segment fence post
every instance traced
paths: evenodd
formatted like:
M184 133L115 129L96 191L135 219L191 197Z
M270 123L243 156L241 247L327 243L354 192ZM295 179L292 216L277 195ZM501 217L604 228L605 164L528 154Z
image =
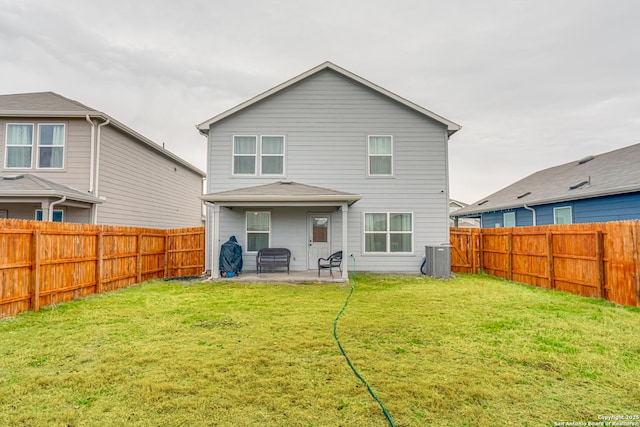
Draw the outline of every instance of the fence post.
M484 261L483 259L484 255L484 251L483 232L481 228L478 235L478 269L484 272Z
M634 272L633 276L635 285L635 305L640 307L640 266L638 261L640 257L640 245L638 241L638 237L640 234L640 222L636 221L633 230L634 240L633 238L634 246Z
M512 281L513 277L513 267L512 263L513 253L512 255L513 247L513 234L511 230L509 230L508 235L508 249L507 270L507 279Z
M97 238L96 249L96 293L100 294L103 293L103 261L104 253L103 242L104 234L102 228L98 232Z
M38 313L40 305L40 249L41 231L38 229L33 231L32 248L32 272L31 295L31 308Z
M164 246L164 250L163 271L163 277L166 278L168 277L168 271L169 249L169 231L165 231Z
M142 249L141 245L142 235L142 230L138 230L138 232L136 235L136 275L137 279L136 283L142 283Z
M595 233L596 245L596 253L597 275L598 294L598 298L606 298L605 291L604 261L604 249L603 234L601 230L597 230Z
M554 267L553 246L553 235L550 230L546 232L547 248L547 260L548 264L549 284L549 289L555 289Z

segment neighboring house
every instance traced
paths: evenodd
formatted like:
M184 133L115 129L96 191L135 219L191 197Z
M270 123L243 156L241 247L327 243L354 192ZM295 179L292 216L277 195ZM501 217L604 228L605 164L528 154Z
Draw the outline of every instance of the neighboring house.
M205 176L203 172L108 115L52 92L0 95L0 217L161 228L173 228L202 225L202 181Z
M440 245L449 243L448 214L448 175L447 155L449 138L460 126L327 61L296 77L198 125L199 131L208 136L208 177L207 192L203 197L208 207L207 239L209 254L207 261L214 277L218 277L218 256L221 244L234 234L244 249L244 270L254 270L256 252L263 247L286 247L292 251L291 270L316 270L318 258L342 250L345 256L342 279L347 279L347 268L365 271L419 271L426 245Z
M640 143L595 156L589 156L579 160L537 172L473 204L452 213L452 217L459 219L466 218L480 218L482 228L599 222L640 219Z
M479 221L474 218L465 218L459 219L456 224L457 217L456 219L450 217L449 222L450 227L473 228L479 228ZM449 210L450 214L469 205L467 204L450 198L449 205Z

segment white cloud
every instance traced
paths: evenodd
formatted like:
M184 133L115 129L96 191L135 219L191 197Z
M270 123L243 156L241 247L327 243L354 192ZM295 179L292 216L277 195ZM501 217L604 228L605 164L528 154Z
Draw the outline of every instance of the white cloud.
M205 142L193 126L328 59L373 82L464 126L451 140L450 148L451 196L466 202L474 201L537 170L593 154L640 142L640 30L636 22L640 4L632 0L503 1L499 0L439 2L433 1L328 0L320 3L304 0L175 1L167 0L112 1L100 4L86 1L0 0L0 93L54 91L105 112L203 169Z

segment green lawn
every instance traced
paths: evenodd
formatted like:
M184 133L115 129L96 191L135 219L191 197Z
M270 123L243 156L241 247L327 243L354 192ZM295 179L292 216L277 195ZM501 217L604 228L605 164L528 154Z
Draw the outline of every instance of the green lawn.
M349 368L333 337L333 322L348 296L351 286L330 284L307 285L167 282L153 281L123 290L25 314L0 321L0 426L100 426L104 425L169 426L389 426L380 407ZM640 416L640 311L597 300L533 288L483 276L462 275L450 281L402 276L359 275L354 293L338 324L338 336L350 359L381 400L397 426L549 426L563 422L598 422L602 416Z

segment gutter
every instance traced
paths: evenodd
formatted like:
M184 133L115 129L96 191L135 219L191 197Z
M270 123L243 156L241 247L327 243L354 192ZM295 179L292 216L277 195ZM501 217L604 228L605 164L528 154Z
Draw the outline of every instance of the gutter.
M91 120L89 115L87 114L85 118L87 122L89 122L91 126L91 137L90 141L91 146L90 163L90 174L89 193L93 194L94 176L95 158L94 160L95 154L95 123Z
M93 194L95 197L99 197L98 191L99 183L100 156L101 132L101 128L109 124L111 119L107 119L106 121L102 123L97 126L96 150L95 157L95 173L94 190ZM98 206L94 204L93 217L93 224L97 224L98 212Z
M62 198L49 204L48 218L48 222L53 222L53 209L55 205L62 203L65 201L66 201L67 197L65 194Z
M537 225L536 213L535 209L531 208L525 203L524 206L523 204L524 209L528 210L532 212L532 217L533 221L532 225L535 226Z

